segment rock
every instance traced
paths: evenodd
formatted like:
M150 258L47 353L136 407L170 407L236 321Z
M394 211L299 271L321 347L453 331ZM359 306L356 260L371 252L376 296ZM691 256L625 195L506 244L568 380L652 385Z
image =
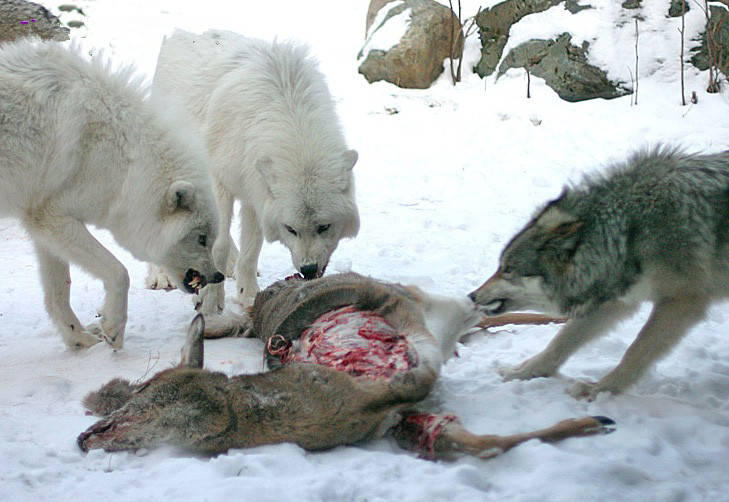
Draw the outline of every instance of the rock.
M566 0L565 5L565 9L569 11L570 13L575 14L583 10L592 8L592 6L588 4L584 5L579 5L580 0Z
M368 36L368 40L357 58L365 57L359 68L359 72L370 82L384 80L404 88L428 88L442 72L444 59L450 57L451 47L451 37L455 38L454 57L460 57L463 46L463 36L460 23L449 8L433 0L405 0L397 5L384 7L388 10L383 22L371 26ZM409 25L399 41L389 49L367 49L370 42L396 15L409 13ZM377 3L384 3L380 0L372 0L370 7Z
M720 70L725 76L729 77L729 11L725 8L714 5L710 5L710 19L708 25L708 29L713 33L717 51L716 58ZM695 53L691 59L691 63L699 69L704 70L708 69L710 65L709 55L706 40L706 30L701 36L701 45L697 48L691 51Z
M670 6L667 14L671 17L680 17L682 14L682 0L671 0ZM690 9L690 0L685 0L685 12L688 12Z
M8 41L29 36L38 36L45 40L65 41L69 39L69 29L61 26L59 19L41 5L23 0L0 0L0 42Z
M84 22L76 20L72 20L67 23L67 25L71 28L79 28L85 26Z
M368 11L366 16L365 39L370 30L372 24L378 12L387 4L398 0L371 0L368 7Z
M555 40L532 40L520 45L509 52L499 67L497 78L504 74L509 68L524 68L528 66L531 74L544 79L548 86L555 90L562 99L573 102L596 98L610 99L629 94L630 90L623 87L623 83L611 82L604 71L588 63L587 55L589 43L585 42L579 47L571 44L571 34L563 33Z
M85 14L82 9L72 4L65 4L58 6L59 11L66 12L71 12L75 11L79 13L80 14L85 16Z
M479 29L479 35L482 45L481 58L473 70L482 77L490 75L495 71L502 56L503 50L507 43L511 26L527 15L544 11L563 2L565 0L508 0L483 10L476 17L476 24Z
M641 7L641 0L625 0L621 5L623 8L628 9L637 9Z

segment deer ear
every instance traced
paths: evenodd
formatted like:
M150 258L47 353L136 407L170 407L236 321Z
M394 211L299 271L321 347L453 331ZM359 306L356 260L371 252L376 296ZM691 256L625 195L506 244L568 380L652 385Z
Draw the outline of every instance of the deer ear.
M179 179L171 184L168 190L166 198L166 202L169 212L173 212L179 209L192 211L194 209L195 201L195 187L190 183Z
M205 325L203 316L199 313L192 321L188 329L185 344L181 351L181 358L180 367L195 368L202 368L204 363L204 331Z

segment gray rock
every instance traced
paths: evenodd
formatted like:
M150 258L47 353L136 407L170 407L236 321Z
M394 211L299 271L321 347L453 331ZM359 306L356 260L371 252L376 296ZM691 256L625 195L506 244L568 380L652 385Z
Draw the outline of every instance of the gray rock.
M712 5L710 8L710 17L708 28L713 33L717 48L716 60L719 68L722 73L729 78L729 12L725 9L721 7ZM692 50L694 54L691 59L691 63L701 70L705 70L709 68L710 62L706 39L706 30L701 36L701 45L697 48Z
M641 0L625 0L621 5L623 8L628 9L637 9L641 7Z
M671 0L669 9L667 14L671 17L680 17L682 14L682 0ZM690 9L690 0L685 0L685 12L688 12Z
M473 70L482 77L490 75L495 71L502 56L503 50L507 43L511 26L527 15L544 11L563 2L565 0L507 0L489 8L482 10L476 18L476 24L479 29L479 35L482 45L481 58Z
M384 80L404 88L428 88L442 72L444 59L450 56L452 34L456 41L454 57L460 57L463 45L463 37L461 25L450 9L433 0L406 0L401 4L391 8L386 19L378 26L373 26L370 32L370 36L385 25L394 16L410 9L410 25L398 44L386 51L380 50L369 50L358 71L370 82ZM358 59L364 55L361 50Z
M499 67L497 78L501 76L510 68L528 68L531 74L544 79L548 86L555 90L562 99L573 102L596 98L615 98L631 93L622 82L611 82L604 71L588 63L587 54L590 45L586 41L579 47L571 44L571 34L564 33L555 40L532 40L520 45L509 52Z
M566 0L565 5L565 9L569 11L570 13L575 14L583 10L592 8L592 6L588 4L582 5L578 3L582 0Z
M60 20L41 5L21 0L0 0L0 42L8 41L30 36L38 36L45 40L65 41L69 39L69 29L61 26Z

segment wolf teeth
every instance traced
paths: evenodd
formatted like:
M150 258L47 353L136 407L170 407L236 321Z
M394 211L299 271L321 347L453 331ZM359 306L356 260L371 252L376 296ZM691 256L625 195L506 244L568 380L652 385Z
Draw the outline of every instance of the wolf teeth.
M487 310L492 311L496 311L500 309L503 304L503 300L498 299L500 300L495 300L485 305L484 305Z

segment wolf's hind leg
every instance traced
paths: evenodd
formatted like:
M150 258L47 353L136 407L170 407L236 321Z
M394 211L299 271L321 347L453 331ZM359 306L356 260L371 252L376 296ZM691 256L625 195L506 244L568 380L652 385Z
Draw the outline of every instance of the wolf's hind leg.
M70 275L68 262L61 260L37 242L35 246L39 262L46 307L50 317L60 331L65 343L71 348L75 349L89 347L101 341L100 337L92 334L84 328L70 307Z
M419 452L428 459L449 458L462 454L466 454L484 458L490 458L500 454L523 442L533 439L549 442L575 437L613 432L615 423L611 418L598 416L564 420L550 427L526 433L503 436L495 435L476 435L465 429L455 417L447 415L443 416L428 414L414 414L405 417L393 430L395 438L402 447Z
M636 307L618 302L613 302L602 306L594 313L572 319L563 327L542 352L513 368L505 368L499 371L504 376L504 380L527 379L552 376L569 357L582 346L610 328L621 319L634 312Z
M569 391L575 397L586 397L591 400L600 392L605 391L619 393L636 381L650 366L668 352L692 326L702 319L710 302L708 298L692 296L660 300L655 305L648 320L639 333L636 339L629 347L617 367L595 384L580 382Z

